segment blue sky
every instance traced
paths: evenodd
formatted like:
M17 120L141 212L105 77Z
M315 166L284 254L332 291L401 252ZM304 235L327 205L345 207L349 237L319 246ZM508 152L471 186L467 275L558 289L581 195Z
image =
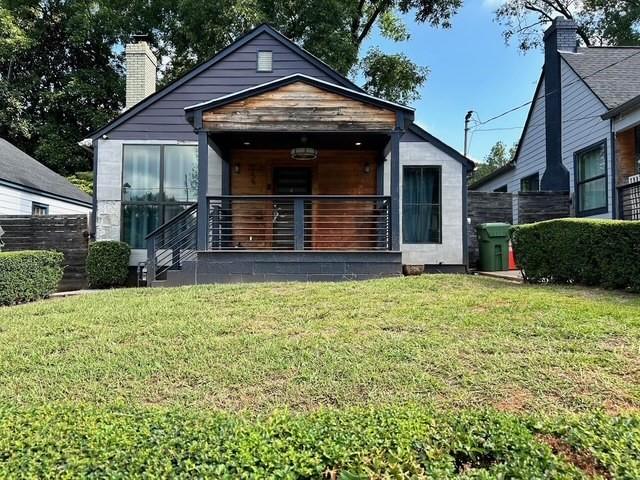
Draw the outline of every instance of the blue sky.
M522 55L514 45L506 46L501 35L501 28L493 19L493 11L498 0L467 0L458 15L453 18L453 26L449 29L437 29L413 22L411 15L406 18L412 36L408 42L395 43L382 38L376 33L369 39L365 49L370 45L378 45L386 52L403 52L420 65L428 66L431 72L427 81L421 90L422 99L415 103L417 122L435 136L461 151L463 147L463 135L464 117L468 110L475 110L482 121L531 100L543 63L542 51L532 51ZM469 157L481 161L496 141L501 140L510 145L518 140L528 111L527 107L477 129L502 129L506 130L478 131L473 133Z

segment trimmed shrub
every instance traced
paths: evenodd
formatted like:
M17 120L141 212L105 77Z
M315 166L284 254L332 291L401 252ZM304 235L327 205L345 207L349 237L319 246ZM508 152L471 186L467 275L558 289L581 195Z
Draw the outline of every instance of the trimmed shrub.
M24 251L0 253L0 305L10 305L37 300L46 297L56 290L63 274L63 265L64 257L62 253L43 250L41 251Z
M160 408L76 406L52 404L28 408L0 404L0 478L43 478L63 475L68 478L210 478L222 479L257 478L365 480L369 478L468 479L542 478L575 480L591 478L582 457L607 479L607 472L616 473L616 478L636 478L639 473L640 416L611 417L587 415L582 417L530 420L505 413L461 411L436 413L424 408L408 406L316 411L304 414L277 412L264 416ZM554 451L553 444L565 447L559 452Z
M121 286L125 284L128 276L128 269L130 253L130 248L126 243L115 241L101 241L90 244L87 262L87 269L89 285L92 288L108 288Z
M640 291L640 222L631 222L608 220L560 219L512 227L511 236L517 263L520 267L526 280L532 282L575 283L636 291Z

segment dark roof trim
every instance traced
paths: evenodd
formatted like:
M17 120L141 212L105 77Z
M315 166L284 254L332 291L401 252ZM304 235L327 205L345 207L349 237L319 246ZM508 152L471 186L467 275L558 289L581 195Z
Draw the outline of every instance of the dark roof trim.
M610 110L602 115L601 117L603 120L610 119L618 115L637 108L640 107L640 95L639 95L622 104L617 107Z
M469 190L474 190L484 185L490 181L514 169L515 167L515 161L513 160L492 172L486 175L480 179L469 186Z
M28 193L36 194L45 197L61 201L92 209L92 202L90 201L86 202L76 199L65 196L60 195L45 191L8 181L0 178L0 185L10 188ZM87 195L88 198L92 198L90 197Z
M198 111L203 112L237 101L255 96L293 83L300 82L306 83L328 91L380 107L407 113L413 116L415 110L403 105L378 98L365 93L340 86L312 77L303 74L298 73L274 80L252 87L204 102L190 106L184 108L188 121L193 121L194 112Z
M518 145L512 161L514 164L516 163L522 147L524 138L529 126L530 121L533 114L534 109L539 96L539 92L541 88L544 77L544 68L543 68L539 78L534 92L534 96L528 112L523 130L518 142ZM545 100L545 97L542 97L541 100ZM477 182L471 186L475 186L478 182ZM482 181L483 179L479 180Z
M592 88L589 84L573 67L570 63L570 62L566 60L562 54L561 55L561 59L582 82L588 89L598 100L606 109L610 109L609 108L602 99Z
M458 161L469 171L473 170L475 167L475 163L453 148L431 134L421 127L414 123L409 125L408 130L424 140L432 144Z
M297 45L272 27L266 24L262 24L239 38L208 60L200 64L179 78L170 83L160 90L141 101L114 119L98 130L88 135L90 139L95 140L122 124L151 105L226 57L261 34L266 33L314 65L340 84L358 91L363 90L348 79L337 72L313 55Z

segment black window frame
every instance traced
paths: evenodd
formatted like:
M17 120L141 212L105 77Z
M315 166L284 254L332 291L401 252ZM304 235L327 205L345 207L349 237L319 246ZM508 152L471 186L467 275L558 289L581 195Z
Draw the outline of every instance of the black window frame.
M403 165L402 172L402 216L401 220L402 244L409 245L439 245L443 243L443 223L442 200L442 165ZM406 212L405 206L404 185L405 173L407 169L428 169L437 170L439 185L438 207L439 213L439 230L438 241L412 242L407 242L404 233L405 218Z
M524 193L533 192L539 192L540 190L540 177L539 172L535 172L535 173L528 175L527 176L520 179L520 191ZM530 189L525 190L523 187L524 187L525 182L532 180L534 178L537 185L537 189L534 190Z
M607 140L603 139L586 147L574 152L574 181L575 203L575 211L576 217L586 217L595 215L604 214L609 212L608 158L607 147ZM587 210L580 210L580 186L600 179L604 179L605 191L605 206ZM584 154L602 147L604 154L604 173L579 182L579 158Z
M169 220L165 218L166 208L174 206L184 206L185 209L197 202L197 194L194 202L180 201L166 201L164 193L164 176L165 154L165 147L187 146L196 148L196 156L198 155L196 143L168 143L164 144L160 143L125 143L122 147L122 165L120 183L121 194L120 223L120 240L128 244L125 239L124 219L125 207L130 206L158 206L159 211L158 214L159 224L155 228L165 223ZM145 200L143 201L136 201L124 200L124 177L125 171L124 164L126 147L160 147L159 181L158 200L154 201ZM135 247L130 245L132 250L146 249L146 245L142 247Z
M493 190L493 193L508 193L508 185L506 184L503 185Z
M48 215L49 213L49 206L50 205L39 202L33 201L31 203L31 215L34 216L41 216ZM40 208L44 210L44 213L40 214L36 214L34 211L35 208Z

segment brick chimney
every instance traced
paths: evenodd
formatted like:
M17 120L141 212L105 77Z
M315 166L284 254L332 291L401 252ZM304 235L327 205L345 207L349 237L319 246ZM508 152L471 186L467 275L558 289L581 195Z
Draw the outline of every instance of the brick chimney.
M155 56L152 52L148 43L148 37L144 35L134 35L132 43L126 45L126 102L125 109L128 109L156 91L156 76L157 60Z
M541 181L541 190L550 191L569 191L570 176L568 171L562 163L562 102L561 61L560 52L577 52L577 26L575 22L561 17L556 17L544 35L545 59L544 71L545 85L545 118L546 150L546 168Z

